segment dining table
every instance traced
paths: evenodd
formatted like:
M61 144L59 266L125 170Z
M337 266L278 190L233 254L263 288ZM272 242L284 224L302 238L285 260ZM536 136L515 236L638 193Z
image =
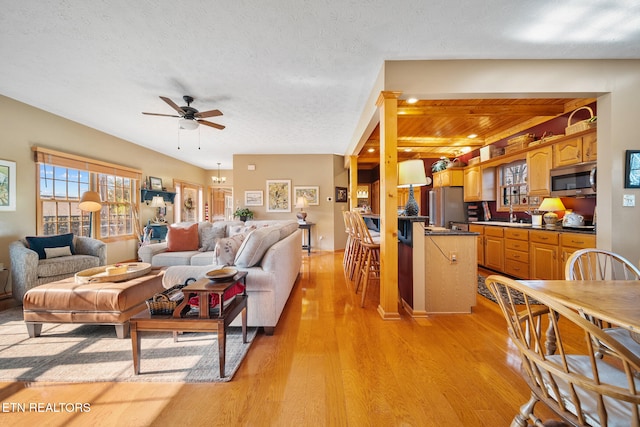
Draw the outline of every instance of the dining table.
M623 281L618 280L577 281L571 280L517 280L521 283L533 290L558 301L564 305L577 311L581 311L611 324L628 329L634 337L640 330L640 281L636 280Z

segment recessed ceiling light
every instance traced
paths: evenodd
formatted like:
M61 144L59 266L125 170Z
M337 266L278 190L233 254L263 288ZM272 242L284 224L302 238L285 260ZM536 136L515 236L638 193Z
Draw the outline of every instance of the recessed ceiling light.
M405 148L404 151L406 152L410 152L413 150L410 148Z
M477 137L479 135L475 134L471 134L466 137L472 139Z
M419 100L416 98L413 97L409 98L405 101L409 104L413 104L417 102Z
M370 148L367 150L370 154L371 153L375 152L375 149L374 148Z

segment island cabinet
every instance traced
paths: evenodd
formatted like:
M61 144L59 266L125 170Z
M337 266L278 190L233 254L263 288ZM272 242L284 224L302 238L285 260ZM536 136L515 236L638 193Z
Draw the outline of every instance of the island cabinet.
M559 232L531 230L529 233L530 272L530 279L551 280L556 280L561 279L559 257Z
M477 239L477 261L478 265L485 265L484 246L484 238L485 240L484 231L485 227L483 225L475 224L469 224L469 232L473 232L478 234Z
M485 228L484 251L484 265L488 268L498 271L504 271L504 228L489 226Z
M429 231L423 223L413 222L413 288L412 305L408 305L403 297L402 303L406 310L414 317L424 317L431 313L470 313L476 304L477 286L477 267L475 261L477 253L477 234L464 231Z
M526 160L528 177L529 196L549 196L551 191L550 182L550 170L552 166L553 153L551 145L543 148L527 152Z
M505 228L504 232L505 242L505 265L504 269L505 273L515 277L525 279L529 277L529 231L516 228Z

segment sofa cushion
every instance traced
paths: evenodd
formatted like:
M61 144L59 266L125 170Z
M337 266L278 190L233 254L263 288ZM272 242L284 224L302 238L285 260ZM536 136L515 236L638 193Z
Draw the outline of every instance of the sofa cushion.
M191 251L195 251L199 248L198 225L199 224L195 223L185 227L177 226L173 225L168 228L167 239L167 252Z
M233 234L235 235L225 238L219 239L216 245L215 251L214 263L217 265L233 265L237 252L245 238L245 234Z
M48 259L66 256L70 256L72 255L70 246L63 246L65 247L45 248L44 248L46 259Z
M261 227L263 228L258 228L247 235L237 252L234 263L237 267L251 267L257 265L264 255L268 248L280 240L280 227Z
M226 225L218 226L214 225L206 229L203 233L201 245L199 251L203 252L210 251L214 251L216 244L217 240L225 237L226 229Z
M202 254L202 253L196 250L197 251L186 251L170 252L166 251L157 253L152 257L151 262L152 266L167 266L186 265L190 265L192 257Z
M197 254L192 256L189 261L189 265L196 266L201 266L210 265L214 264L215 258L215 250L204 252L200 252Z
M246 235L250 232L256 229L256 226L235 225L231 225L227 227L227 237L231 237L235 235L241 234Z
M73 233L64 234L49 236L36 236L26 237L26 240L30 249L38 253L39 260L46 259L45 248L53 248L69 246L70 248L71 254L75 254L75 251L73 243Z

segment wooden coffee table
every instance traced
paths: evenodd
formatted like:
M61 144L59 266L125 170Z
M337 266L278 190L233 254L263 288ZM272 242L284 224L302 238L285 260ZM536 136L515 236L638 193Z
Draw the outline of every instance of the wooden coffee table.
M200 279L188 285L182 289L184 296L182 303L177 306L172 315L151 315L148 309L130 318L130 330L132 345L134 372L137 376L140 371L141 332L148 331L166 331L173 332L175 340L178 332L217 332L219 355L220 376L225 378L226 332L226 328L241 312L242 320L243 343L247 343L247 305L246 280L247 272L238 272L235 276L225 281L213 281L206 278ZM225 291L239 282L244 285L243 293L234 296L232 301L225 306L223 296ZM199 296L199 315L188 315L189 309L189 298L194 294ZM220 303L217 312L212 317L209 307L209 297L211 293L218 294Z

